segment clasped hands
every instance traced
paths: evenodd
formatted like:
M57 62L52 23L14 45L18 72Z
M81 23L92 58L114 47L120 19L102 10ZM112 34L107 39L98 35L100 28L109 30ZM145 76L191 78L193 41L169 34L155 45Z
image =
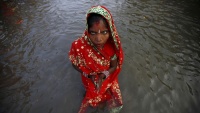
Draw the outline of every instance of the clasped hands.
M95 76L93 75L88 75L88 78L91 79L95 86L98 91L99 91L102 85L102 83L106 77L106 75L102 73L98 73L100 74L96 74L98 75L98 79L96 80L95 81Z

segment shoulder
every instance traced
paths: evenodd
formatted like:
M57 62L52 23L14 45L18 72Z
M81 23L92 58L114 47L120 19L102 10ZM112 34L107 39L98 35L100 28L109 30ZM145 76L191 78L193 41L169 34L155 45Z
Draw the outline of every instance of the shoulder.
M79 38L75 40L72 42L72 46L81 46L79 45L83 44L83 39L84 38L80 37Z

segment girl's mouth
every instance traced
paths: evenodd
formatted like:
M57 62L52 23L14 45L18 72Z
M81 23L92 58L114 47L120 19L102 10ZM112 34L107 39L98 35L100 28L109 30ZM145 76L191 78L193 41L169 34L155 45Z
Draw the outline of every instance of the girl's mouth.
M101 44L97 44L95 45L99 48L103 47L103 45Z

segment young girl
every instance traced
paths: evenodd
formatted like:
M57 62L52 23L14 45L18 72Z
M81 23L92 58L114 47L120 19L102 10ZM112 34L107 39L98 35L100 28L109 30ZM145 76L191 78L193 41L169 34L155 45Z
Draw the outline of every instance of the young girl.
M106 102L108 109L112 112L119 112L123 105L122 100L120 89L118 83L118 75L121 69L122 64L123 60L123 53L119 37L110 12L103 6L94 6L88 10L86 19L87 21L87 26L82 36L73 42L71 48L69 52L69 58L74 68L81 73L82 82L83 82L86 92L85 96L83 100L80 108L79 113L85 113L88 107L88 106L97 107L100 103Z

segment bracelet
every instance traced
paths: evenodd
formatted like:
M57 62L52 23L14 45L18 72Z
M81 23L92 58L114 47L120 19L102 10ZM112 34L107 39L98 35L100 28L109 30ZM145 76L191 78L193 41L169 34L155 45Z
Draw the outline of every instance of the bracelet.
M105 76L106 74L106 78L110 75L109 71L104 71L102 72Z
M88 76L85 72L81 73L84 75L82 76L88 77Z

